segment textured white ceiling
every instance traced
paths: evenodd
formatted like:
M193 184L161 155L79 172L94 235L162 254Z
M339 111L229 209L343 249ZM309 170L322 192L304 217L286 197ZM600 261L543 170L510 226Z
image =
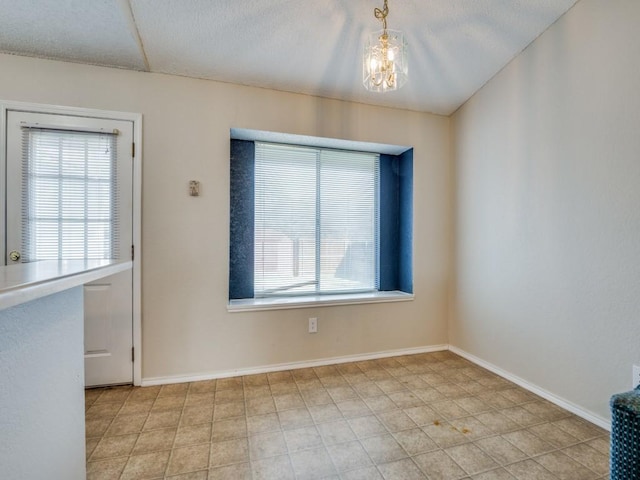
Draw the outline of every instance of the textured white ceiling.
M362 50L366 35L382 26L374 17L373 8L382 6L382 0L0 0L0 51L18 54L196 77L449 115L574 4L578 0L389 0L388 27L404 31L409 45L410 79L400 91L381 94L367 92L362 85Z

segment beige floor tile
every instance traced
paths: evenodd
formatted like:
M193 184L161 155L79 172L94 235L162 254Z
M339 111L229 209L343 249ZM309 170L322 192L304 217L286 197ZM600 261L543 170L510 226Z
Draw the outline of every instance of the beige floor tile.
M121 403L95 403L87 409L85 414L86 418L92 418L107 417L114 418L124 404Z
M533 456L548 452L554 449L553 445L541 439L527 430L518 430L520 431L510 432L501 436L529 456Z
M99 396L95 401L96 404L103 403L110 403L112 402L121 403L121 404L125 402L131 393L133 389L130 387L120 387L116 388L109 388L103 389L101 394Z
M400 460L383 464L378 466L378 468L385 480L428 480L425 475L410 458Z
M413 457L414 461L427 476L431 480L457 480L467 476L464 470L442 450L423 454Z
M294 392L278 394L273 396L275 403L277 411L280 412L285 410L296 409L300 408L305 407L304 401L301 395L296 391Z
M341 474L341 480L384 480L377 468L373 466L360 469L352 470Z
M527 460L510 465L503 467L518 480L558 480L558 478L539 464L532 460Z
M176 432L176 428L170 428L168 429L161 429L144 432L140 434L132 452L134 455L138 454L168 450L172 448Z
M349 400L341 402L336 403L337 407L345 418L351 418L364 416L369 415L373 413L365 403L360 398L355 400Z
M155 400L161 390L161 386L152 386L146 387L135 388L128 398L128 401L132 402L134 401Z
M138 400L140 401L129 400L124 403L122 407L118 413L118 415L141 414L148 414L151 410L155 401L154 399L149 399L147 400Z
M310 426L297 429L284 431L285 442L286 442L289 452L293 452L322 446L323 444L322 438L315 426Z
M445 452L467 473L471 475L494 469L499 466L491 457L486 454L479 448L473 444L464 444L446 449Z
M208 468L210 449L210 444L195 445L179 448L175 448L171 451L171 455L166 473L169 475L192 472Z
M390 434L380 435L381 436L370 437L360 440L363 446L375 464L387 463L406 457L407 455L398 442Z
M96 447L90 459L93 461L101 459L124 456L130 454L133 449L138 437L137 433L136 434L126 435L110 437L103 437Z
M326 388L329 394L334 402L338 402L351 399L358 398L356 391L348 385L343 385L339 386L331 386Z
M131 456L128 461L121 476L121 480L145 479L156 478L163 475L165 471L169 457L171 451L164 451Z
M247 418L247 431L249 435L272 431L276 431L281 429L279 417L276 413L269 413L248 417Z
M192 472L164 477L168 480L207 480L209 474L208 470L200 470L202 471Z
M214 400L214 402L216 405L224 403L235 402L243 402L244 398L244 393L242 389L236 389L216 390Z
M506 470L501 468L494 470L475 475L472 477L472 480L515 480L515 477Z
M270 384L269 388L272 395L282 395L298 393L298 389L296 384L293 382L291 383L282 383Z
M332 460L337 469L341 472L372 466L373 464L369 456L362 446L359 441L354 441L350 442L326 447Z
M434 441L429 438L420 428L413 428L415 429L406 430L394 433L393 436L409 455L415 455L417 454L435 450L439 448Z
M496 411L492 411L474 415L479 420L495 433L506 433L523 428L519 424L501 414Z
M278 431L279 432L273 432L263 433L249 437L249 448L251 460L259 459L287 454L288 452L287 447L283 433Z
M343 418L342 414L335 404L331 403L332 404L316 405L310 406L308 409L315 423L324 423L330 421L341 419Z
M182 410L186 399L186 395L182 394L184 395L159 396L155 401L151 410L152 413L161 411L170 410Z
M242 464L229 465L210 469L209 472L208 480L252 480L251 467L249 463L240 463Z
M491 407L481 400L476 397L466 397L453 400L455 404L456 404L471 414L475 415L476 414L486 412L492 409Z
M150 413L143 427L143 431L146 431L156 429L177 427L182 413L180 410L167 410L163 411Z
M86 438L85 443L85 452L86 460L88 460L101 438L97 438L93 437L95 438Z
M349 419L348 422L351 428L358 438L365 438L378 435L387 432L387 431L383 424L379 421L377 417L373 415Z
M283 429L293 429L311 425L314 423L310 413L307 408L302 408L298 409L286 410L278 413L280 424Z
M324 423L317 426L318 432L326 445L331 445L351 441L357 438L355 434L345 420L340 420L332 422Z
M180 447L189 445L200 444L208 442L211 440L211 434L212 428L211 424L198 424L200 425L180 426L177 431L175 438L175 447Z
M213 379L211 380L199 381L190 383L189 388L189 394L204 393L210 393L215 391L216 387L217 380Z
M463 434L470 440L475 440L496 434L496 433L474 416L469 417L464 417L457 419L451 420L450 424Z
M229 377L231 378L218 379L216 382L216 392L223 390L242 390L243 386L243 377Z
M401 410L395 410L393 411L379 413L377 416L389 432L395 432L415 428L417 425L408 415Z
M608 478L609 433L505 380L447 351L224 379L153 387L123 387L94 389L85 391L88 478L172 478L184 480L295 479L294 464L300 479L321 477L325 480L365 480L384 479L440 478L484 480L575 479L587 480Z
M575 416L571 416L571 417L553 422L554 425L577 438L581 441L591 440L591 439L604 436L608 436L608 432Z
M475 444L477 446L494 459L499 465L504 465L521 461L526 459L527 455L511 443L500 436L493 436L476 441Z
M177 384L173 384L163 385L160 390L158 397L173 396L186 396L189 389L189 383L179 383Z
M471 415L470 412L451 400L447 399L447 400L438 401L430 404L430 407L434 409L443 419L449 420L467 416Z
M404 410L407 415L419 426L433 424L433 422L442 418L441 415L429 406L425 405L413 407Z
M442 448L446 448L468 442L469 440L467 436L451 424L445 421L439 421L429 425L421 426L422 430L437 444Z
M249 451L248 440L245 438L241 438L220 442L215 442L211 444L210 459L210 467L219 467L234 464L249 462Z
M393 392L388 394L389 398L398 406L398 408L404 409L419 406L424 404L423 400L418 397L414 392L410 391L400 391L398 392Z
M540 464L556 476L561 480L588 480L595 479L599 476L594 472L588 469L565 454L559 451L555 451L535 458L535 461Z
M212 441L217 442L236 438L247 437L247 426L245 417L236 417L232 418L213 422L212 433Z
M105 418L101 417L98 418L85 418L85 431L86 437L101 437L105 433L112 422L114 418L110 417Z
M301 451L293 453L290 456L294 471L297 477L311 480L324 478L337 473L334 465L326 449L323 447L315 449Z
M212 422L213 418L213 405L203 405L199 406L186 406L183 410L182 415L180 419L180 425L195 425L204 423L208 423Z
M577 438L573 436L551 423L545 423L533 426L527 429L542 439L546 441L554 446L559 448L573 445L579 442Z
M189 407L198 406L204 406L213 405L214 403L215 394L212 392L196 393L189 391L185 401L184 405Z
M522 406L516 406L500 410L497 411L522 426L529 426L539 424L544 421L540 417L530 412Z
M260 415L270 413L276 412L275 404L271 396L267 397L263 397L251 398L247 399L246 406L246 412L248 416Z
M129 458L125 456L124 457L112 458L104 460L94 461L88 462L87 467L87 480L118 480Z
M244 402L231 402L229 403L216 404L214 408L214 421L230 418L241 416L245 415L245 407Z
M285 456L273 457L260 460L251 463L251 465L253 476L253 480L294 480L295 476L291 462L291 461L288 455L283 455Z
M141 432L147 418L148 414L144 413L142 414L124 415L120 414L115 417L105 433L106 436L111 436L129 434Z
M326 390L327 389L321 388L315 388L308 390L302 390L301 394L304 400L308 406L329 404L333 402L333 400Z
M372 412L379 413L398 409L398 406L385 394L369 397L363 397L363 400L367 406L371 409Z

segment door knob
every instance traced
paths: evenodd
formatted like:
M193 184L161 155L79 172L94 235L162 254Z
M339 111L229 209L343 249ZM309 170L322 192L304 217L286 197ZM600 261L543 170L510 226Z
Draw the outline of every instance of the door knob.
M20 252L14 250L9 253L9 258L14 262L19 260L21 256L20 253Z

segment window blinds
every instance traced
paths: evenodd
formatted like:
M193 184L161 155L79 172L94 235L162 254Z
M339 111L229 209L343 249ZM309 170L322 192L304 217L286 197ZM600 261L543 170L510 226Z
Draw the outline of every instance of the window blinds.
M254 288L255 296L312 294L371 291L377 289L378 208L377 203L379 156L375 154L262 143L257 142L255 152L255 213Z
M59 130L24 127L22 131L23 152L22 189L22 257L25 261L51 259L116 258L118 235L116 171L116 149L117 135L113 134Z

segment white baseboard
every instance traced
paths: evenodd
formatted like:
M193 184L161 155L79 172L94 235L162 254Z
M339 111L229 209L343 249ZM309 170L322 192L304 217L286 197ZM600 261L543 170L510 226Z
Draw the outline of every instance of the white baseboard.
M353 362L370 360L398 356L449 350L449 345L444 344L438 345L392 350L362 354L350 355L326 358L297 362L277 364L218 372L214 372L203 374L155 377L142 378L141 386L149 386L218 379L239 376L274 372L279 371L314 367Z
M449 350L458 355L514 383L523 388L586 420L611 432L611 422L608 420L592 413L571 402L564 399L544 389L500 368L473 355L457 347L450 345Z

